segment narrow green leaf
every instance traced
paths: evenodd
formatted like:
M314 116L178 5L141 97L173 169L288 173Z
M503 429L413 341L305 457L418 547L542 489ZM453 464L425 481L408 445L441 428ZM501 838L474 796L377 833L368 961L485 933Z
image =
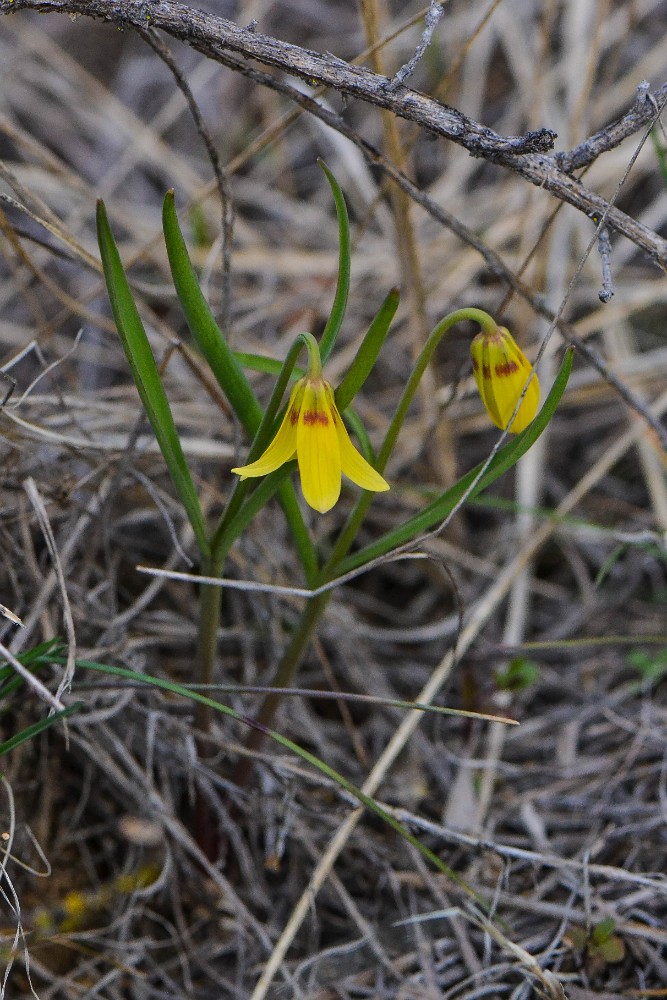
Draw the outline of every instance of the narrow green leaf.
M351 270L349 220L344 196L334 176L322 160L318 160L319 165L325 173L333 194L337 214L339 234L339 265L337 285L332 308L320 341L320 353L323 363L327 360L331 353L344 318L349 291Z
M400 297L398 289L394 288L389 293L380 307L367 332L348 371L336 390L335 397L338 408L342 412L347 408L363 385L374 366L387 335L392 320L398 307Z
M239 420L250 437L254 438L262 421L263 411L242 369L219 328L201 291L179 224L174 202L174 194L172 190L166 195L163 207L163 227L170 266L176 290L192 335L207 361L216 379L228 398ZM317 569L317 556L303 519L292 484L284 480L279 491L280 501L307 578L311 582Z
M483 466L483 462L464 476L452 487L430 504L422 511L376 541L345 559L336 568L336 575L342 575L408 542L427 531L446 518L460 501L477 477ZM511 468L534 443L548 424L565 390L572 366L573 354L571 349L566 352L560 371L542 408L533 421L524 431L498 452L483 475L470 494L471 500L494 482L498 477Z
M661 141L657 128L651 130L650 135L658 163L659 170L662 176L663 185L667 188L667 153Z
M97 208L97 232L106 283L119 336L141 399L180 499L192 526L200 552L204 555L209 551L205 523L197 494L187 465L173 417L145 331L130 289L108 221L103 201L99 201Z
M22 743L32 738L50 727L64 718L71 715L82 707L82 702L77 702L54 714L46 717L7 740L0 744L0 756L10 751Z
M373 466L375 459L375 453L364 424L357 412L353 408L349 407L345 411L345 419L356 437L361 452L368 462Z
M224 533L221 538L221 545L224 544L225 551L229 550L234 541L239 537L259 512L283 486L289 475L296 469L297 463L293 460L285 464L273 472L262 478L250 495L240 507L233 511L232 516L225 522ZM241 485L248 484L247 480Z
M592 929L591 934L591 940L596 945L600 945L607 941L613 933L615 929L615 920L611 917L607 917L595 924Z
M487 910L487 903L469 887L461 877L450 868L433 852L423 844L403 825L369 796L342 775L313 754L279 733L262 725L220 702L173 682L122 668L85 660L77 660L77 667L134 680L139 680L182 697L201 703L252 728L258 729L280 745L310 764L345 790L397 832L404 839L413 846L439 870L446 875Z
M270 399L256 433L248 455L243 464L250 464L259 457L271 440L284 414L285 407L277 419L277 415L298 355L303 347L302 337L297 337L291 347L277 374L277 379ZM254 484L249 479L236 483L232 495L213 535L211 546L214 567L222 569L221 553L228 553L235 535L230 535L229 526L235 519L244 502L246 496ZM286 477L275 478L276 490ZM254 503L253 508L253 518L260 508ZM244 521L244 528L249 522L250 518ZM265 504L274 491L264 500ZM253 498L257 491L253 490Z
M625 944L621 938L617 935L612 935L601 944L596 946L594 950L606 963L613 964L618 963L624 960L626 952Z
M181 231L175 207L174 193L171 189L165 196L163 207L163 227L168 257L175 288L191 333L242 425L251 436L255 434L262 417L262 410L246 377L218 325L202 292Z
M234 356L241 366L257 372L278 376L282 369L283 362L267 356L237 351L234 351ZM304 374L306 370L296 365L293 372L295 377L300 377Z

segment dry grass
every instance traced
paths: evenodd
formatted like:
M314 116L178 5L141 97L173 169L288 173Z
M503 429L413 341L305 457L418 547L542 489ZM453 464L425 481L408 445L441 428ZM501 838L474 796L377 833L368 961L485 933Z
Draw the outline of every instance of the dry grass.
M567 996L573 999L667 996L667 792L665 682L667 480L659 439L582 357L549 433L493 492L494 503L470 505L430 548L434 561L391 564L337 591L299 679L303 686L409 699L424 690L442 703L515 715L516 729L311 698L289 699L277 725L387 805L492 905L491 924L415 852L303 764L269 749L259 755L252 787L235 788L229 777L243 750L244 730L218 721L211 757L198 760L190 706L163 693L124 687L78 670L69 696L85 702L81 714L3 758L2 821L12 844L2 883L5 956L14 942L18 899L22 926L6 997L75 998L453 998ZM457 306L476 305L501 315L533 357L549 325L492 273L479 253L384 184L353 145L275 94L184 48L172 46L226 170L235 213L230 302L225 304L220 265L221 206L210 162L169 69L139 37L85 20L19 14L1 19L0 345L18 389L2 413L1 600L27 623L0 628L0 638L14 653L66 632L63 608L71 607L77 654L186 683L193 680L197 603L191 585L141 576L137 563L187 571L194 543L147 427L109 314L94 238L94 199L104 197L157 354L167 358L166 384L207 511L217 513L232 484L229 471L247 447L216 397L173 345L186 336L159 235L161 197L173 185L209 300L219 314L229 305L234 346L281 357L299 330L321 330L335 285L337 243L331 198L315 159L324 157L346 192L353 216L353 287L340 347L328 372L342 376L363 331L391 284L403 285L403 304L376 373L364 391L362 414L373 436L385 427L426 326ZM411 84L507 135L548 125L566 150L628 109L643 78L660 86L667 61L667 12L656 0L614 4L606 0L451 3ZM590 220L513 175L400 121L384 134L420 187L473 231L582 339L594 345L620 380L661 417L667 407L665 275L627 240L612 239L613 301L601 305L602 265L595 249L570 287L594 231ZM395 487L375 501L363 535L369 539L419 510L426 494L486 457L495 440L474 394L467 358L468 330L449 339L406 426L388 473ZM350 60L418 14L419 4L364 3L365 20L354 0L201 5L278 37ZM266 684L303 602L268 594L228 591L220 629L219 681L241 685ZM231 554L228 576L286 586L303 584L278 506L270 505ZM651 141L645 143L618 195L618 206L659 233L667 232L667 191ZM611 199L640 141L639 134L598 159L584 178L590 188ZM224 835L225 858L209 861L198 846L191 818L196 789L208 801ZM3 738L44 715L44 702L25 692L2 717ZM367 139L383 143L381 113L357 102L344 107L345 119ZM408 59L420 37L418 22L380 50L389 72ZM511 694L495 680L519 656L538 664L531 685ZM315 523L322 547L353 501L349 490L335 511ZM590 933L606 917L614 921L614 962ZM36 490L53 531L60 578L35 509ZM561 344L554 333L541 364L548 385ZM258 696L233 694L228 703L251 715ZM458 600L465 609L464 629L454 658ZM659 680L643 680L636 651ZM255 377L263 399L272 380ZM56 693L61 675L42 677Z

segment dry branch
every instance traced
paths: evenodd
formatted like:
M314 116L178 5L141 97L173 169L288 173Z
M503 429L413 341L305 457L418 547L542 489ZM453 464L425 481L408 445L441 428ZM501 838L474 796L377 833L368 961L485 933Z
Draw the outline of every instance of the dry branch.
M591 217L603 218L608 227L625 236L664 269L667 265L667 241L587 188L567 171L589 164L601 153L617 146L624 138L656 119L667 97L664 87L651 96L644 85L631 112L571 151L547 155L557 135L546 127L522 136L504 137L458 111L426 95L402 86L393 89L388 78L351 64L329 53L318 53L257 32L253 23L245 29L226 19L194 9L175 0L0 0L0 14L28 10L90 16L123 28L158 29L212 58L223 62L230 52L311 82L325 85L342 94L377 106L464 147L473 156L483 158L511 170Z

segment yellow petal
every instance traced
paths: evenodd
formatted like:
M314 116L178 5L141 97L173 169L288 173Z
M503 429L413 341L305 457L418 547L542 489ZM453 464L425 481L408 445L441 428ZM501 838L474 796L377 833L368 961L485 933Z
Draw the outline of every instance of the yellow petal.
M471 345L474 373L480 395L491 420L500 429L507 429L509 421L526 384L530 380L524 399L509 429L511 433L520 433L534 419L539 403L540 391L537 376L532 373L532 367L507 329L499 327L491 334L484 332L476 336Z
M323 379L313 380L306 379L297 427L297 454L302 488L305 500L312 507L322 513L331 509L339 498L341 485L341 462L338 438Z
M342 472L353 482L364 489L377 492L389 490L389 485L379 473L372 467L351 442L347 431L333 400L333 393L331 393L331 407L339 444Z
M303 380L299 380L292 391L286 412L282 422L275 436L263 454L254 462L246 466L234 468L230 471L239 475L242 479L263 476L274 471L288 461L295 457L297 448L297 424L303 389Z

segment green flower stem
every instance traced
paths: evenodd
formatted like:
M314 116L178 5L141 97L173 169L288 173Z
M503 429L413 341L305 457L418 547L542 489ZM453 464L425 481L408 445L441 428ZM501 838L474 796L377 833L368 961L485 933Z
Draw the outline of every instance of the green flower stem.
M301 339L306 346L308 351L308 374L309 378L316 380L320 378L322 374L322 362L318 343L312 334L306 332L299 335Z
M257 493L262 507L267 501L263 498L265 492L280 489L285 480L285 470L280 470L280 474L269 477L255 489L249 501L245 499L252 484L247 481L237 481L224 512L212 536L210 547L210 556L202 570L203 575L220 577L231 546L247 523L249 516L254 516L259 507L253 502ZM320 377L322 368L317 340L309 333L302 333L294 341L285 359L268 405L264 413L249 453L248 462L252 462L264 450L274 431L279 408L300 352L306 346L309 358L309 372L313 378ZM222 589L218 587L203 585L200 600L200 622L198 646L199 681L204 684L213 683L217 648L217 633L220 614ZM303 521L295 518L291 523L293 537L306 568L308 581L312 587L317 567L313 560L314 547ZM210 706L198 702L196 721L201 732L208 732L212 718ZM292 677L294 673L289 666L285 666L286 675ZM302 650L293 655L298 656L297 665L302 655ZM270 719L276 706L270 706Z
M421 379L438 344L453 325L463 321L472 321L478 323L485 332L491 333L497 329L497 323L487 312L474 308L463 308L447 315L434 328L422 349L402 395L399 405L393 417L378 455L376 468L382 473L393 450L398 436Z
M197 658L199 683L208 685L213 683L217 649L217 641L221 610L222 588L202 583L199 598L199 624ZM197 702L195 710L195 727L200 733L207 734L210 730L212 718L212 707L204 702ZM208 559L206 564L202 564L202 575L211 576L213 568Z
M194 339L231 404L234 411L247 433L254 436L262 421L262 409L238 361L219 328L203 295L179 225L172 190L165 198L163 210L163 223L166 247L175 287L189 327ZM306 529L292 484L284 481L279 492L279 499L307 579L312 578L318 567L314 546Z
M487 312L474 308L464 308L449 314L436 325L423 348L407 383L396 411L387 431L375 465L379 472L383 472L424 372L435 350L443 337L454 324L467 320L477 322L487 333L495 330L498 324ZM333 592L328 591L309 600L304 608L296 629L279 663L271 683L272 687L291 687L298 669ZM335 578L338 566L348 553L374 496L373 492L367 491L359 498L328 559L317 576L316 587ZM281 700L281 695L276 693L265 697L260 707L258 721L263 727L269 724ZM246 757L239 767L237 776L242 784L252 765ZM255 750L262 740L261 732L253 730L248 739L248 747Z
M297 357L305 343L309 350L309 356L312 349L307 339L311 334L301 334L295 339L283 363L273 391L256 433L245 464L253 462L263 451L271 439L274 432L278 410L296 363ZM237 515L249 490L253 484L247 480L241 481L237 480L226 508L216 528L211 541L212 568L215 576L222 571L224 559L229 548L227 537L229 526ZM302 520L300 525L296 523L290 526L300 534L307 532Z
M395 446L397 438L414 397L421 379L440 341L453 325L466 320L478 323L485 332L493 332L497 327L496 321L486 312L472 307L458 310L447 315L435 326L422 349L405 387L398 406L389 426L375 463L375 468L382 474ZM358 533L362 522L371 504L374 494L365 491L358 501L340 535L327 562L322 568L318 585L328 582L336 575L338 565L347 554Z

